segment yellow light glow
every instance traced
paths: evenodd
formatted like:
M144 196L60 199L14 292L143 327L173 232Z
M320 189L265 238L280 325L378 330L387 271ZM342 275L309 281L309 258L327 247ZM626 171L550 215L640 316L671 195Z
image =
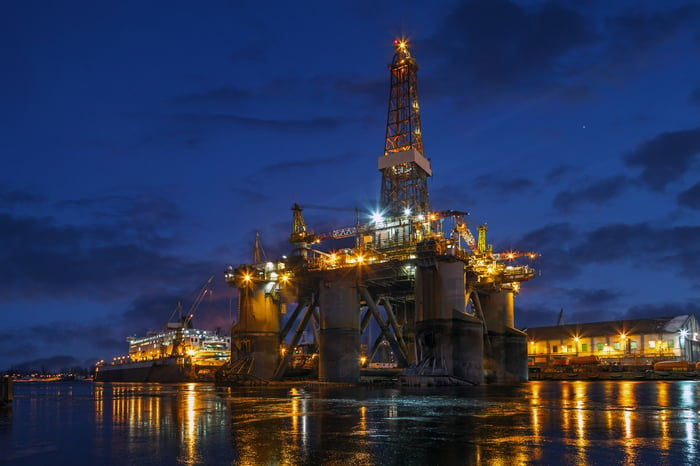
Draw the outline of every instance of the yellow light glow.
M358 263L362 263L364 260L363 256L362 255L358 255L357 257L357 261Z

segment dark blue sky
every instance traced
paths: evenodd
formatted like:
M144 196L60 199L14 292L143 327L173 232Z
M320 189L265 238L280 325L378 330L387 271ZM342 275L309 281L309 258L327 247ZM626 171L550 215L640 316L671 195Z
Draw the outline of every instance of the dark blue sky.
M225 266L249 262L255 231L259 231L269 257L288 253L292 203L364 208L376 205L380 179L376 161L383 152L393 38L407 36L420 67L418 82L425 153L434 168L429 187L432 208L470 211L472 226L487 222L494 250L536 250L542 254L535 264L542 275L525 285L515 304L518 327L555 324L561 308L567 323L700 312L700 2L519 1L487 0L460 2L264 2L242 1L196 2L5 2L0 17L1 108L0 233L0 370L15 365L86 365L125 351L125 336L161 326L181 299L187 307L208 277L215 274L215 291L199 307L195 323L203 328L229 327L229 304L236 294L222 282ZM355 223L351 211L305 210L306 221L318 232Z

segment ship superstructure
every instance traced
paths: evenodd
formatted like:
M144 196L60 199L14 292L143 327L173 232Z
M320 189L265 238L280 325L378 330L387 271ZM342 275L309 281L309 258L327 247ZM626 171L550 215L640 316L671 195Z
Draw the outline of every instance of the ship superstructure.
M101 361L97 363L95 380L100 381L144 382L177 382L199 380L213 380L214 372L230 358L231 338L212 331L192 328L192 320L195 310L208 291L214 277L210 277L200 292L187 315L183 316L179 302L173 314L178 313L178 320L169 319L162 331L152 331L143 336L130 336L125 339L129 344L128 354L114 357L111 362Z
M213 331L190 328L186 328L179 331L172 329L156 333L151 333L142 337L131 336L126 338L129 345L128 361L136 362L173 357L181 357L193 364L217 366L228 359L230 347L230 337L219 335Z

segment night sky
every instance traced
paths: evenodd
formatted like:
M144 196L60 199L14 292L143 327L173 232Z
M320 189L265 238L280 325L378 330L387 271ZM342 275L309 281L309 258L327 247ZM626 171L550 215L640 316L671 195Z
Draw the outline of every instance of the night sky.
M469 211L472 231L485 222L494 250L537 250L538 278L524 284L516 302L516 327L555 325L561 309L566 323L700 313L700 2L574 1L296 2L218 1L196 2L63 2L11 0L2 4L0 18L0 155L0 368L88 366L126 351L125 336L163 327L180 300L187 309L206 280L214 274L214 288L198 308L193 322L200 328L229 330L235 314L235 292L222 280L225 267L249 262L256 230L270 258L290 252L291 204L335 207L304 210L307 225L320 232L354 224L353 208L373 209L379 196L378 157L383 154L394 38L405 36L420 67L418 81L424 149L434 171L429 183L431 208Z

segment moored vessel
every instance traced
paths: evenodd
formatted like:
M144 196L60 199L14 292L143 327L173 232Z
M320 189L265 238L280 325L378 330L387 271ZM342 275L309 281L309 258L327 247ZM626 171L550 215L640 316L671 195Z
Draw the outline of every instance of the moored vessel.
M221 335L217 332L193 328L192 323L194 311L208 291L213 277L211 277L203 287L188 314L184 317L179 302L176 311L179 318L175 321L169 319L164 329L158 332L150 332L145 336L128 336L129 350L127 355L114 357L111 362L99 361L95 369L95 382L143 382L174 383L214 379L214 372L230 358L231 337Z

